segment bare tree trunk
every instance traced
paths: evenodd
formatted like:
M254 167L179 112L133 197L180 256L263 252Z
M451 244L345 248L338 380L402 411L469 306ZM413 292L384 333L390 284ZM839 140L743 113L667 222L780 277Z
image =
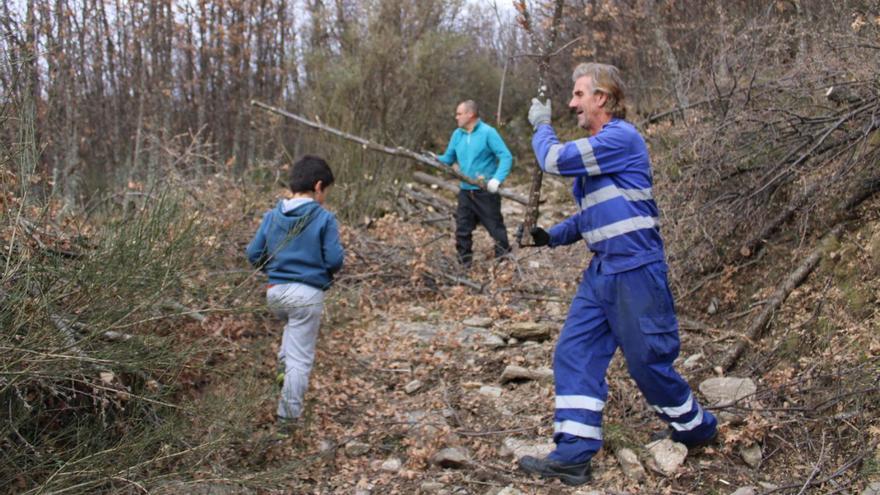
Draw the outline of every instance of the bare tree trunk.
M673 84L673 90L678 107L683 109L687 107L688 103L688 98L684 86L684 81L682 76L677 58L670 44L662 14L657 11L655 3L661 0L647 0L646 5L646 10L648 18L652 25L653 36L658 47L661 51L666 66ZM684 115L684 109L681 114Z

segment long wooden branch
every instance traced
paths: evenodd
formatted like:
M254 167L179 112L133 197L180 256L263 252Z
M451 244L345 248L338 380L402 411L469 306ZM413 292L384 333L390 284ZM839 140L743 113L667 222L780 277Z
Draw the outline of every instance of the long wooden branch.
M352 134L347 133L324 124L318 123L304 117L252 99L252 105L282 116L289 118L314 129L329 133L347 140L355 142L367 149L391 155L410 159L454 177L464 182L486 189L486 181L470 178L457 170L427 156L402 147L389 147ZM521 195L507 188L500 188L497 193L502 197L523 204L528 204L528 199Z
M811 253L777 288L764 306L763 310L750 324L745 333L744 338L739 341L736 346L723 360L721 364L722 369L729 370L738 360L745 350L748 343L756 341L761 338L772 317L791 292L802 283L807 277L818 265L828 248L829 243L837 240L843 231L844 223L839 223L826 234Z
M536 226L539 214L540 194L542 185L543 173L536 156L536 158L532 171L528 202L522 226L522 236L518 241L520 246L534 245L530 230ZM545 83L550 59L555 52L550 53L555 43L561 21L564 4L563 0L556 0L550 28L550 37L546 47L540 49L541 56L538 63L539 71L539 98L544 99L546 88ZM531 37L533 45L538 45L536 33L525 1L515 2L515 6L520 13L519 24L528 32Z

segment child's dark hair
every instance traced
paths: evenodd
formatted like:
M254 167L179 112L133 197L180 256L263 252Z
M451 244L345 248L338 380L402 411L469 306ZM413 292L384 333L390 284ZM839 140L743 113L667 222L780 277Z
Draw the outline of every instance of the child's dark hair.
M289 187L292 193L309 192L313 192L318 181L321 181L323 188L326 188L334 183L334 176L329 166L325 160L317 156L311 155L304 155L295 163L291 169L289 177Z

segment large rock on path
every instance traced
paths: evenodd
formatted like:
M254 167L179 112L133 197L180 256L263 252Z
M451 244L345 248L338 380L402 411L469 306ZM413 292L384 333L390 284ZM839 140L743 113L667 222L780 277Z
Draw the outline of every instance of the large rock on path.
M653 468L660 473L666 476L672 476L684 461L687 455L688 451L685 445L675 442L667 438L650 443L645 446L646 450L651 454L653 463Z
M451 447L449 448L445 448L437 452L431 459L432 464L445 468L461 468L467 466L470 462L467 451L461 448Z
M550 368L529 369L513 365L508 365L503 371L500 380L502 384L510 381L525 380L545 381L549 382L553 382L553 372Z
M616 452L616 456L621 466L623 473L630 479L637 481L644 479L646 472L638 458L637 454L629 448L621 448Z
M499 452L500 457L512 457L517 460L526 455L539 458L545 457L554 450L555 444L552 440L548 439L538 441L522 439L520 438L510 437L505 439Z
M483 317L477 316L475 317L471 317L464 320L462 322L465 326L470 327L488 328L494 323L493 319L489 317Z
M517 322L509 324L506 328L506 331L510 337L520 340L545 340L551 337L552 332L555 326L550 324L534 322Z
M757 389L755 382L748 378L726 377L715 377L703 381L699 386L699 390L707 399L709 406L720 407L728 406L738 401L755 393Z

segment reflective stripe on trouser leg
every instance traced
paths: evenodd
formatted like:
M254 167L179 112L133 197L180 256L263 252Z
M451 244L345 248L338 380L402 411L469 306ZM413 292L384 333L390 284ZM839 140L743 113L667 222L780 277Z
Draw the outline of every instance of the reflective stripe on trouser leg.
M273 287L267 294L268 302L273 309L282 308L287 315L287 322L284 329L279 357L284 365L285 375L276 413L280 417L292 419L299 417L302 413L304 396L308 386L308 382L315 355L315 351L323 304L323 291L300 284L286 284Z
M680 346L677 321L671 293L668 287L665 262L657 262L629 271L608 276L609 296L613 302L614 310L608 312L609 323L622 348L630 374L636 382L648 402L673 429L673 439L687 444L702 441L714 435L717 422L712 414L702 409L696 401L688 384L673 367L673 362L678 355Z
M616 349L617 345L605 318L604 313L590 286L592 278L586 274L572 302L569 313L556 346L554 357L554 372L556 395L555 404L554 439L557 448L549 455L551 459L566 463L580 463L592 458L602 445L602 411L604 407L608 388L605 376L608 365Z

